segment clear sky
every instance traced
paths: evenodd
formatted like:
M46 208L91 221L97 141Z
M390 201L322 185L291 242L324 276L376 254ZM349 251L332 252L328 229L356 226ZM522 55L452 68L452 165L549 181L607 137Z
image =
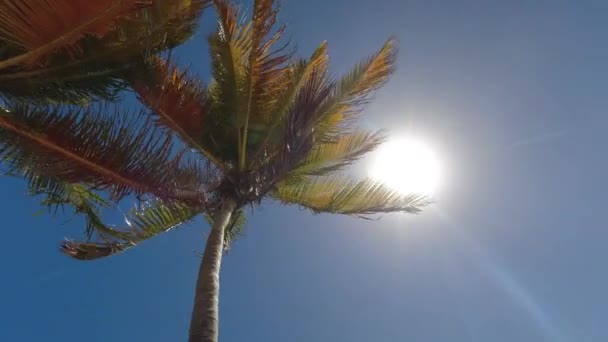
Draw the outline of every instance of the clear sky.
M401 45L397 74L368 109L361 125L372 128L389 127L393 133L414 135L430 142L444 165L443 182L436 196L437 203L418 216L389 215L376 222L326 215L314 216L303 210L267 203L250 218L246 232L225 259L221 280L221 342L331 342L335 341L564 342L608 341L608 296L606 195L608 191L607 125L608 1L528 1L283 0L283 18L301 53L307 56L320 41L329 40L333 71L342 72L378 47L388 35L396 35ZM58 242L67 234L78 234L81 222L31 215L38 210L37 202L25 196L22 182L0 177L0 212L4 234L0 262L0 341L186 341L196 272L207 229L200 220L107 260L89 263L72 261L58 253ZM198 35L176 53L207 79L209 70L203 33ZM202 28L207 33L214 21L208 12ZM356 171L364 174L364 163Z

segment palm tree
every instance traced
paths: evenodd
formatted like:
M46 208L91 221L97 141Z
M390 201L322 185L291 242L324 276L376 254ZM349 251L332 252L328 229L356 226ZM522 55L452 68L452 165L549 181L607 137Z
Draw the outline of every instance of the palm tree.
M127 79L134 74L141 75L146 73L145 59L151 55L180 44L192 35L199 17L208 0L6 0L0 0L0 96L40 102L65 102L82 103L99 99L114 100L119 91L125 88Z
M145 109L127 113L117 105L101 104L82 106L34 104L16 100L8 101L0 114L0 154L8 173L24 177L32 194L43 196L42 203L50 208L69 207L86 218L87 241L65 241L60 248L64 253L79 260L93 260L116 254L202 215L210 221L211 226L197 280L189 336L191 342L215 342L218 338L219 275L222 255L239 233L245 220L244 207L258 205L266 198L307 208L314 212L364 216L388 212L417 213L428 201L422 196L401 194L368 179L354 181L341 170L382 143L385 133L360 131L353 124L374 91L384 84L394 69L395 43L390 39L375 53L358 64L342 78L334 79L329 75L326 43L321 44L308 59L296 59L282 42L284 27L276 25L278 9L272 0L255 0L251 21L244 21L235 5L226 0L213 0L218 16L218 27L209 37L213 79L207 86L167 58L148 58L146 68L154 72L154 78L127 78ZM101 212L125 199L137 203L126 216L126 227L119 228L103 223Z

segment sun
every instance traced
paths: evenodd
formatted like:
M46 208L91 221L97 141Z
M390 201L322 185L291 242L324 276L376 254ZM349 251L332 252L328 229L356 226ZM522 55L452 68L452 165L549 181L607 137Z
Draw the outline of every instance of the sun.
M421 141L412 139L396 139L387 142L379 147L373 158L370 170L370 176L375 180L384 184L393 189L405 194L416 193L428 196L432 195L436 192L440 179L440 164L434 152L429 145Z

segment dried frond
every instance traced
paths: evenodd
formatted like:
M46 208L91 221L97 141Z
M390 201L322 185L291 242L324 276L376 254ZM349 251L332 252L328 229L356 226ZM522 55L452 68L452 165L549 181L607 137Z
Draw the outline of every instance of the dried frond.
M68 108L56 107L38 107L20 103L15 103L10 106L10 111L0 111L0 155L12 170L27 170L29 179L42 177L54 183L81 183L90 184L96 189L109 189L113 197L119 199L131 193L141 194L148 193L167 200L179 200L175 192L175 175L180 173L181 156L171 157L171 141L169 137L154 130L150 123L142 122L142 114L129 119L115 109L114 115L108 115L109 107Z
M421 207L429 203L428 199L421 195L416 194L404 195L396 191L387 188L381 184L370 180L352 181L342 174L322 177L310 177L304 178L294 183L279 183L276 190L270 195L284 203L300 205L311 210L316 213L322 212L355 215L367 215L379 213L396 212L418 213Z
M60 251L63 253L75 259L82 260L93 260L109 256L123 251L132 246L128 243L91 243L70 241L68 240L61 244Z
M17 57L0 62L0 69L17 64L33 64L49 54L63 49L73 58L82 53L81 46L77 42L84 37L89 36L101 38L107 33L115 28L118 20L134 13L151 2L140 0L103 0L99 1L71 0L7 0L0 3L0 40L7 42L23 49L25 53Z

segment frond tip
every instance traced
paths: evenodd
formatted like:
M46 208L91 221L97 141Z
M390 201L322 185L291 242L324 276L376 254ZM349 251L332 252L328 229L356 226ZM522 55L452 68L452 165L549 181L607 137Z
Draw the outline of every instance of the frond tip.
M320 111L319 120L317 124L319 134L334 133L342 129L355 119L362 109L364 105L369 102L374 92L386 83L395 70L395 65L397 49L395 40L389 39L375 54L359 63L347 74L336 83L332 90L331 96Z
M398 212L415 213L420 212L422 207L430 203L429 199L422 195L416 194L405 195L390 189L379 183L372 180L353 181L342 175L334 175L323 177L313 177L305 178L295 183L287 183L279 184L276 189L271 195L284 203L300 205L311 210L316 213L332 213L352 215L368 215L380 213Z

